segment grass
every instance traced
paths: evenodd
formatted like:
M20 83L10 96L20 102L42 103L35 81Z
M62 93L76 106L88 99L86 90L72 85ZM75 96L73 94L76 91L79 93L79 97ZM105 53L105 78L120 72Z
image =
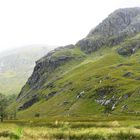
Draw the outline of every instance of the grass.
M44 96L54 91L58 93L48 100L43 99L39 102L35 104L28 109L25 110L18 113L18 117L22 119L23 118L33 118L36 113L39 113L41 117L61 115L65 116L72 115L78 116L83 115L87 115L104 114L104 107L97 103L95 100L96 91L101 88L109 87L111 86L115 88L116 92L112 93L119 98L126 94L130 93L134 94L131 97L120 102L115 109L114 113L121 113L121 108L124 104L128 104L129 108L128 113L135 107L136 111L139 111L139 102L132 104L132 100L139 96L137 92L139 88L140 80L136 80L140 75L139 61L140 51L130 57L125 57L121 56L116 53L116 48L120 46L116 46L115 48L105 48L98 51L88 56L84 57L79 61L72 60L61 66L48 76L48 80L42 84L39 90L31 90L30 92L30 87L23 90L26 94L29 89L31 97L36 91L36 93ZM85 91L85 95L81 98L77 100L76 97L81 91ZM134 73L129 77L124 77L123 75L128 72ZM50 88L46 88L49 81L54 86ZM76 54L77 56L81 55L79 51L80 50L76 50L74 55ZM68 102L68 104L63 104L64 100ZM54 80L55 77L59 77L58 79ZM109 99L112 95L108 95ZM62 52L56 55L59 56ZM26 97L25 99L22 101L26 101ZM70 51L70 53L74 53ZM133 112L135 113L135 109Z
M6 122L0 125L7 125L6 129L0 130L4 133L8 131L8 134L13 134L24 140L41 139L80 139L107 140L140 140L140 109L140 99L139 101L140 93L140 87L139 89L140 81L140 50L131 56L122 56L117 53L116 49L122 46L117 46L112 48L104 48L100 50L89 55L86 55L77 48L73 49L67 49L59 51L53 55L53 58L56 59L64 55L72 56L74 59L65 63L61 65L51 73L48 74L46 69L41 76L42 80L42 83L38 89L33 89L28 85L25 86L22 91L23 96L26 95L20 103L21 104L29 100L35 94L39 95L42 99L27 109L18 112L16 117L20 120ZM95 100L100 98L100 93L102 96L102 91L108 100L114 96L118 101L115 106L115 110L112 110L110 114L105 114L106 108ZM48 101L45 97L54 91L56 94L48 99ZM122 110L122 107L125 105L129 106L127 110ZM82 92L85 93L79 98L76 97ZM12 131L7 127L13 126ZM34 117L37 113L39 117ZM19 106L18 102L15 106ZM128 72L131 75L127 75ZM6 137L10 137L9 135Z
M93 140L139 140L140 138L140 124L139 122L140 118L136 116L136 119L132 120L129 119L125 117L125 119L123 118L118 118L118 120L114 117L105 117L99 118L95 117L89 118L85 118L83 117L84 120L80 120L83 118L81 116L81 119L77 118L66 118L52 118L44 119L40 120L40 119L24 121L24 120L18 121L20 120L14 121L7 121L3 123L0 123L0 139L11 139L32 140L36 140L40 139L43 140L47 139L54 140L52 139L58 140L63 139L70 140L88 140L86 139Z

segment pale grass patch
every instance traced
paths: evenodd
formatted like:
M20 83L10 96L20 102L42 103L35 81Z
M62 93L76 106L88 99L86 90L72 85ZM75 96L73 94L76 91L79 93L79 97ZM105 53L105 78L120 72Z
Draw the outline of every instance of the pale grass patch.
M120 125L118 121L113 121L112 123L111 121L111 126L115 127L119 127Z

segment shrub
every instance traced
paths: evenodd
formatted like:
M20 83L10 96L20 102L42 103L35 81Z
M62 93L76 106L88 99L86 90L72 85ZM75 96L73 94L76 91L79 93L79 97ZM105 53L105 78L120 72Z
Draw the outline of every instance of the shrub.
M37 113L36 112L35 117L40 117L40 115L41 114Z

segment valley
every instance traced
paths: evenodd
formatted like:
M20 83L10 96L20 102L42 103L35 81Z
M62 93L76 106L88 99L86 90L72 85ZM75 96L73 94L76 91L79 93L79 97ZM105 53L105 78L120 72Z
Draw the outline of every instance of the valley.
M42 139L76 139L111 140L140 140L140 54L140 8L136 7L134 8L125 8L116 10L94 28L89 33L86 37L78 41L77 43L58 47L53 50L49 51L43 48L38 55L39 50L35 50L35 52L31 50L22 58L22 54L18 52L15 56L0 57L0 83L0 88L2 92L0 103L0 117L1 121L0 126L0 138L9 139L35 140ZM16 96L11 102L7 101L6 95L11 95L13 92ZM4 68L4 61L8 66Z

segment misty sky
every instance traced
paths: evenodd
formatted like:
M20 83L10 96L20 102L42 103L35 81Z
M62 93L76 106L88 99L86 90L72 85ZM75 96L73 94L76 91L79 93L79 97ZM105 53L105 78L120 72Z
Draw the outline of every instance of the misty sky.
M23 46L36 44L40 44L44 45L45 44L53 46L61 46L74 43L86 36L90 30L94 27L116 9L126 7L140 7L140 0L0 0L0 51L19 47Z

